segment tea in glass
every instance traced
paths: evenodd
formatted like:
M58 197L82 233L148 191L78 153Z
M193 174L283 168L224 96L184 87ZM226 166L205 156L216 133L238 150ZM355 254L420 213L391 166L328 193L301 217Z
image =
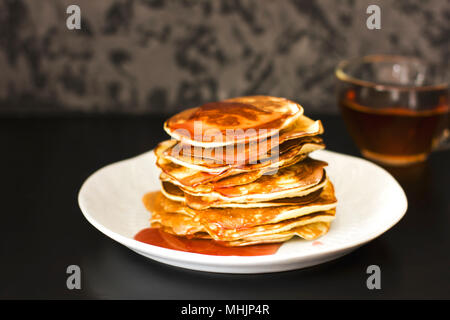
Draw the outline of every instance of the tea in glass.
M449 135L449 121L448 86L438 70L432 69L417 59L397 56L369 56L364 58L345 61L338 66L336 73L338 81L337 91L339 107L349 132L364 156L375 161L391 165L401 165L425 160L430 152L438 146Z

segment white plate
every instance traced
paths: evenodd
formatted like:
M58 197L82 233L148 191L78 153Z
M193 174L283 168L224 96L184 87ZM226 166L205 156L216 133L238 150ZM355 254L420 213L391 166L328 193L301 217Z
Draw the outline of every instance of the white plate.
M297 238L284 243L274 255L245 257L239 256L215 256L184 252L154 246L134 240L133 236L142 229L148 227L150 214L144 207L141 200L145 193L159 189L159 170L155 164L155 154L151 151L136 157L109 165L97 171L86 180L79 193L79 205L86 219L102 233L144 256L168 264L184 268L204 271L228 273L256 273L275 272L303 268L335 259L344 255L382 234L398 222L405 214L407 207L407 199L402 189L393 177L383 169L368 161L358 158L329 151L321 150L311 154L314 158L323 160L328 162L327 172L335 187L338 203L336 218L332 223L329 232L315 242Z

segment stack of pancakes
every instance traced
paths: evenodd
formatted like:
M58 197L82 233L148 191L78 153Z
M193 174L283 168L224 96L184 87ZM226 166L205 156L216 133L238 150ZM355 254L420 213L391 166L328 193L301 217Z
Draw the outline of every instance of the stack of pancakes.
M162 170L160 177L162 188L160 193L154 194L151 225L171 234L191 238L213 239L229 246L241 246L254 244L286 241L296 235L308 240L314 239L329 231L330 223L334 218L337 202L332 184L329 180L324 169L327 163L309 157L308 153L325 147L319 135L324 132L321 122L312 120L303 115L303 108L295 102L282 98L263 96L250 96L231 99L207 104L181 112L165 122L164 129L174 139L161 142L156 149L157 164Z

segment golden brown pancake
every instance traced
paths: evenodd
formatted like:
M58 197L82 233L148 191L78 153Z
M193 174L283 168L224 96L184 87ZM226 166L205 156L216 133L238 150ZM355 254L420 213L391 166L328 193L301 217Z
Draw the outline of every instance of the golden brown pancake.
M165 197L161 193L158 199L161 210L153 210L159 214L163 214L169 212L189 216L193 218L200 223L213 238L230 237L234 237L232 233L243 232L249 228L264 224L271 224L304 216L313 214L317 212L330 210L335 208L337 204L332 184L329 180L319 195L311 202L306 202L295 205L290 205L274 207L265 207L248 209L240 208L212 208L201 210L193 209L180 202L173 201Z
M278 223L260 225L250 228L239 229L234 231L227 230L215 233L214 230L207 230L209 234L214 240L223 241L232 241L259 237L260 238L264 237L269 238L276 234L287 232L291 229L319 222L331 222L334 218L335 214L335 210L333 209L325 212L318 212L293 219L282 221Z
M233 202L220 199L213 199L205 197L192 196L192 195L185 193L185 203L190 207L194 209L221 208L248 208L271 207L275 207L285 205L295 205L303 203L303 199L311 195L311 196L315 195L321 191L327 181L325 178L321 183L307 189L301 191L291 192L282 192L272 195L265 200L251 199L251 198L247 201L243 201L243 197L239 201Z
M219 198L226 201L239 201L240 197L244 201L261 201L278 198L270 195L289 190L296 192L312 187L322 181L325 174L323 169L327 164L326 162L309 158L289 166L281 168L275 172L264 175L250 183L234 186L214 187L214 191L205 193L194 190L181 187L183 191L195 196L201 196L211 198Z
M176 201L184 201L191 207L197 209L204 209L210 207L237 207L237 203L243 204L239 207L259 207L258 203L262 203L262 206L275 206L277 202L269 202L267 201L278 199L294 197L301 197L320 189L326 184L326 177L324 167L328 163L308 158L306 160L298 162L296 164L283 168L272 174L262 176L253 182L241 185L214 188L214 191L203 192L199 191L194 188L187 189L183 187L178 187L167 181L163 183L162 190L167 197Z
M162 184L161 193L167 198L173 201L184 203L194 209L219 208L252 208L273 207L302 204L308 201L313 201L321 192L323 187L327 182L326 177L321 183L304 191L293 197L275 199L256 202L234 202L218 201L210 203L201 200L200 197L193 197L185 193L178 187L169 182L163 182ZM186 201L187 197L189 201Z
M156 212L152 214L151 223L153 228L160 225L167 229L170 228L170 232L177 235L184 235L182 236L190 235L194 235L200 233L205 232L204 227L197 221L192 217L183 214L168 212Z
M296 235L306 240L314 240L328 232L330 226L330 222L324 221L319 221L306 224L295 227L289 230L277 233L249 235L238 240L224 241L219 240L220 243L226 246L243 246L266 243L274 243L287 241ZM186 234L176 232L170 227L162 225L158 223L152 223L152 227L160 228L165 232L175 235L198 239L212 239L210 235L206 232L198 232Z
M205 153L211 151L205 149L196 147L197 151L188 150L187 155L183 149L177 149L181 144L174 143L172 139L170 143L164 144L166 150L161 154L165 159L182 166L211 173L220 172L229 167L237 168L259 163L263 163L295 149L299 153L309 153L324 146L322 138L316 137L304 137L283 142L281 145L277 145L273 148L263 151L258 149L253 153L252 149L242 150L232 150L229 152L234 154L234 160L231 160L232 155L225 162L221 159L213 159Z
M163 182L161 186L161 193L167 198L173 201L184 203L193 209L222 208L259 208L274 207L296 205L302 204L308 201L312 201L319 196L322 191L322 189L327 182L326 177L324 180L315 186L308 189L298 194L298 196L286 198L282 198L255 202L232 202L222 201L208 202L198 199L202 197L193 197L183 192L180 188L169 182Z
M251 96L230 99L218 102L208 103L204 105L182 111L165 122L164 128L168 134L174 138L190 145L205 147L212 147L221 146L238 143L244 143L272 136L291 124L303 114L303 108L295 102L282 98L266 96ZM230 133L230 129L237 129L241 129Z
M199 219L201 223L210 234L214 234L218 237L225 236L229 237L238 230L244 230L248 228L263 224L276 223L285 220L291 219L321 211L327 211L335 208L337 204L332 184L329 181L319 196L311 203L306 203L295 205L263 208L252 208L251 210L244 208L210 208L202 210L195 210L185 205L186 212L192 212L193 216Z
M323 133L323 128L320 121L314 121L302 115L295 123L288 128L282 131L276 138L270 137L266 139L254 141L251 143L214 148L202 148L183 143L175 143L164 152L164 155L171 160L180 164L184 163L188 163L213 167L218 167L222 164L247 163L252 162L269 157L276 152L288 151L291 147L307 142L323 143L321 139L317 138L313 139L304 139L315 136Z
M266 172L262 170L256 170L254 171L246 172L234 175L217 180L213 182L210 182L192 187L183 185L163 172L160 175L160 181L166 181L181 187L181 186L193 192L212 192L216 188L240 185L252 182L256 180Z
M205 238L205 232L214 240L227 242L232 241L257 241L259 243L277 239L281 236L294 235L288 231L304 226L310 226L314 223L329 223L334 219L335 209L331 209L327 211L321 211L274 223L261 224L243 228L238 228L234 230L214 228L203 224L201 219L177 213L165 212L158 213L153 216L151 220L152 226L159 226L164 228L164 231L180 236L197 237ZM319 232L310 231L309 235L306 228L303 233L306 238L310 239L321 235L323 231ZM229 243L229 245L239 245L235 244Z
M283 242L288 240L295 236L295 235L306 240L313 240L318 238L328 232L330 226L330 222L320 221L322 222L315 222L293 228L287 231L274 234L267 236L251 236L241 239L233 241L229 241L224 244L231 246L244 246L264 243Z
M164 157L164 151L172 145L173 141L169 140L161 143L155 150L157 157L157 164L161 169L171 180L176 181L181 185L189 187L193 187L222 179L227 177L245 172L260 170L263 171L262 174L273 171L278 169L295 163L305 158L308 153L324 148L324 144L312 143L305 143L281 153L275 157L268 159L263 162L254 164L249 164L236 167L229 165L218 168L208 172L208 168L202 167L198 168L188 167L187 164L181 165L175 163Z

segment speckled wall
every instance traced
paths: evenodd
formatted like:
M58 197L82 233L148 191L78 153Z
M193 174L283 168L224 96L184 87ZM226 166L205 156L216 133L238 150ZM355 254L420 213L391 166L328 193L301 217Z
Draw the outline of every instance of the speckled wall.
M336 112L333 70L340 59L374 53L406 54L422 57L445 68L449 66L449 40L450 0L415 1L289 0L223 0L219 1L197 0L73 0L69 1L49 0L1 0L0 5L0 113L54 112L75 111L91 112L170 113L205 102L239 95L267 94L287 97L298 101L310 112ZM378 4L381 8L381 30L367 30L366 25L366 9L369 4ZM81 30L68 30L66 26L66 9L69 4L78 4L81 9Z

